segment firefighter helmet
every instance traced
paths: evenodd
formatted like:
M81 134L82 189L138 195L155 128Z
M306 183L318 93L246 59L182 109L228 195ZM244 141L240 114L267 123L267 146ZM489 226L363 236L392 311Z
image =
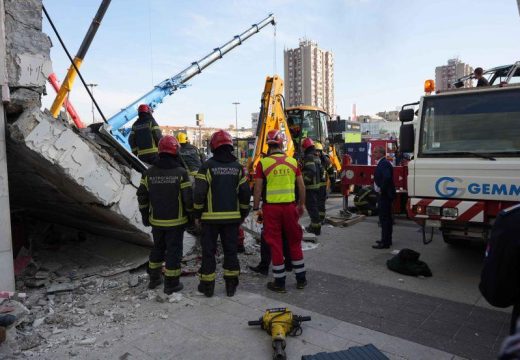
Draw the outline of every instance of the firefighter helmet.
M321 144L322 143L317 141L314 145L316 150L323 151L323 145Z
M178 134L178 140L180 144L184 144L188 142L188 138L186 133L184 133L182 132Z
M220 147L220 146L227 145L233 146L233 142L232 137L227 131L223 130L219 130L211 135L210 144L211 151L213 151Z
M161 153L167 153L172 155L176 155L178 154L179 146L180 146L178 141L175 137L170 135L166 135L160 139L158 146L158 152Z
M273 144L282 145L283 143L283 139L281 131L276 129L273 129L269 131L267 135L267 144Z
M308 149L309 147L314 146L314 141L310 138L306 138L302 141L301 145L304 151Z
M153 111L151 107L149 105L145 104L140 104L138 108L138 113L150 113L150 115Z

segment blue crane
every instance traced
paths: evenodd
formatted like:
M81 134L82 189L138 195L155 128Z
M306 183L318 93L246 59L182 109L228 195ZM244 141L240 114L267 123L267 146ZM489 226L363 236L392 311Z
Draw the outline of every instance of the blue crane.
M210 53L198 61L194 62L184 70L170 78L163 81L157 85L150 91L107 120L107 123L100 128L100 132L105 135L109 135L117 140L117 142L128 150L129 149L128 140L129 131L123 127L138 116L137 108L139 104L147 104L153 109L163 102L164 98L172 94L177 90L186 87L186 82L200 73L207 67L221 58L230 51L258 32L263 28L269 24L275 24L274 15L270 14L257 24L253 24L250 28L239 35L235 35L232 40L229 41L222 46L216 48Z

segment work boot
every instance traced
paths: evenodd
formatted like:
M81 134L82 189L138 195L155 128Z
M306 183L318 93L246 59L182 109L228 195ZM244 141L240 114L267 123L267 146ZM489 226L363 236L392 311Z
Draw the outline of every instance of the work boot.
M17 319L15 315L9 314L0 314L0 326L6 328L12 325L16 320Z
M313 226L312 224L305 228L305 229L308 233L312 233L318 236L321 234L321 225Z
M198 291L202 293L207 297L212 297L214 293L215 282L213 281L200 281L199 285L198 286Z
M279 293L286 293L285 284L285 278L275 278L274 281L267 283L267 288L272 291Z
M303 289L306 287L307 283L306 276L306 271L300 273L296 273L296 279L297 283L296 285L297 289Z
M230 297L234 296L237 287L239 283L239 281L238 277L228 277L230 278L225 278L225 282L226 292L227 296Z
M248 266L249 269L256 273L266 276L268 275L269 267L269 265L265 265L261 262L256 266Z
M165 276L164 287L164 293L168 295L170 295L174 292L178 292L182 290L184 286L183 285L180 281L178 276Z
M149 267L148 272L149 276L149 280L148 289L154 289L160 285L161 285L163 281L162 278L162 268L150 269Z

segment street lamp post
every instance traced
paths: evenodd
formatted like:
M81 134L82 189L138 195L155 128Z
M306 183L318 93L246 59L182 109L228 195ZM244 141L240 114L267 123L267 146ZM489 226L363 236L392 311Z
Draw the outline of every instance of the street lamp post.
M95 123L95 119L94 104L93 99L91 105L92 118L92 122ZM90 87L90 91L92 95L92 98L94 95L93 88L99 85L97 84L91 83L86 85Z
M237 158L241 158L239 156L238 137L238 118L237 113L238 105L240 105L241 104L237 101L238 102L234 102L231 104L235 105L235 121L236 131L237 147L236 145L237 151Z

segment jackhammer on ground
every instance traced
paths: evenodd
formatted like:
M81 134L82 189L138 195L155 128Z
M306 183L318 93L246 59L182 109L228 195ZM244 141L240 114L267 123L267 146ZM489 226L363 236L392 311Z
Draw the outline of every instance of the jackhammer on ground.
M302 332L301 323L304 321L310 321L312 317L294 315L291 311L286 308L273 308L267 310L259 320L247 322L249 326L255 326L260 325L262 329L266 331L272 337L273 355L273 360L286 360L286 355L285 350L286 344L285 340L287 335L290 336L299 336Z

